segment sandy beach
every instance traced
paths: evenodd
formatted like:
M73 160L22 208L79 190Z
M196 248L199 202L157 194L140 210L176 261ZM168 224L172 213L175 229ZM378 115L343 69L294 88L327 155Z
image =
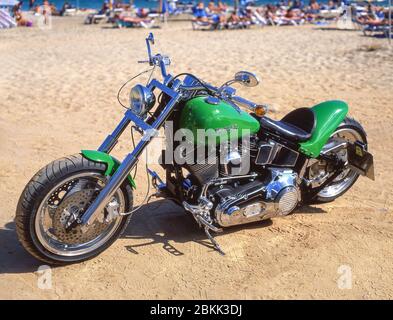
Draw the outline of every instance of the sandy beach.
M83 26L83 17L54 18L52 29L20 28L0 31L0 299L69 299L224 299L301 299L393 299L393 196L392 162L393 148L393 45L390 50L386 39L365 37L358 31L343 31L312 26L288 27L271 27L211 32L192 31L190 22L174 22L153 31L158 42L154 49L171 56L171 73L192 72L205 80L217 85L230 78L238 70L248 70L257 73L263 81L257 88L239 88L238 93L251 100L269 104L272 110L270 116L277 119L296 107L309 106L325 100L340 99L349 103L351 115L361 122L368 134L369 149L374 154L376 181L361 178L349 192L333 203L303 207L287 217L227 230L216 238L228 255L221 256L210 248L204 234L182 209L166 201L153 202L135 215L122 238L100 256L84 263L52 269L52 289L44 290L37 287L39 262L31 257L18 243L13 220L18 199L25 185L35 172L49 162L62 156L77 153L82 149L96 149L122 117L123 110L116 100L117 91L123 82L146 67L136 62L146 57L144 40L148 31L144 29L114 29L103 24ZM142 169L137 176L136 204L143 200L146 189L146 177ZM343 267L352 272L352 289L340 289L338 283ZM132 145L126 132L114 155L121 159Z

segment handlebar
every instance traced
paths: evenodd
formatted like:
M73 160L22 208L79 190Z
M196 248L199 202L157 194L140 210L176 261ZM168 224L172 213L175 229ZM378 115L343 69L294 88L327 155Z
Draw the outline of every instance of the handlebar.
M258 104L246 99L239 96L233 96L231 100L235 103L243 107L245 107L253 111L257 106Z
M228 100L236 104L249 109L253 111L258 105L257 103L251 101L239 96L233 95L234 96L230 96L220 97L226 100ZM192 86L183 85L182 84L181 89L187 91L191 91L206 90L206 88L213 92L218 93L220 89L212 85L205 83L203 84L205 85L190 85Z
M236 109L237 105L247 108L253 111L259 105L255 103L239 96L234 96L235 90L228 86L223 86L218 88L207 83L204 83L200 85L190 85L192 86L182 85L180 89L187 91L208 90L217 94L217 96L233 105ZM146 40L147 49L148 53L148 60L137 61L140 63L148 63L152 66L158 66L161 70L162 75L164 79L164 83L170 81L171 77L166 70L166 66L170 65L170 61L169 57L160 54L152 55L152 52L150 44L154 44L154 37L152 33L150 33Z

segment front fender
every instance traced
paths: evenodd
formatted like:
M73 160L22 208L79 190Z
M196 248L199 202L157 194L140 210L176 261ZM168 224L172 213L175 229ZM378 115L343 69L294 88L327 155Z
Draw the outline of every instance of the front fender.
M100 151L94 150L81 150L81 154L87 159L95 162L104 163L106 164L106 168L105 175L110 176L112 176L116 171L120 165L121 164L119 160L108 154ZM127 175L127 179L129 183L133 189L136 189L136 185L134 181L131 176L132 175Z

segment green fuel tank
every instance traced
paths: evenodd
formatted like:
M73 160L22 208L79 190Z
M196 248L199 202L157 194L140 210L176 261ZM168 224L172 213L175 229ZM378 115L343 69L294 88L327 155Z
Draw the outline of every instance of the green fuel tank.
M201 96L193 98L186 102L184 107L181 113L179 127L182 129L187 129L191 131L193 135L194 143L201 144L209 143L214 140L218 144L223 137L221 134L225 134L226 138L223 139L237 140L247 135L255 134L259 131L260 127L259 121L243 110L237 110L229 104L224 101L216 99L215 103L208 102L210 96ZM206 139L201 139L200 135L205 129L207 132ZM215 134L216 138L215 140L208 138ZM217 98L210 97L212 101Z

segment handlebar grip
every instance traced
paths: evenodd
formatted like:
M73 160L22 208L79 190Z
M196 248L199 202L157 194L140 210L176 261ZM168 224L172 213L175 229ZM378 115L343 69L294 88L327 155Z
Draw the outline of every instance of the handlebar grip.
M254 110L257 106L258 104L248 100L239 96L234 96L230 99L235 103L238 104L243 107L250 108L248 109Z

